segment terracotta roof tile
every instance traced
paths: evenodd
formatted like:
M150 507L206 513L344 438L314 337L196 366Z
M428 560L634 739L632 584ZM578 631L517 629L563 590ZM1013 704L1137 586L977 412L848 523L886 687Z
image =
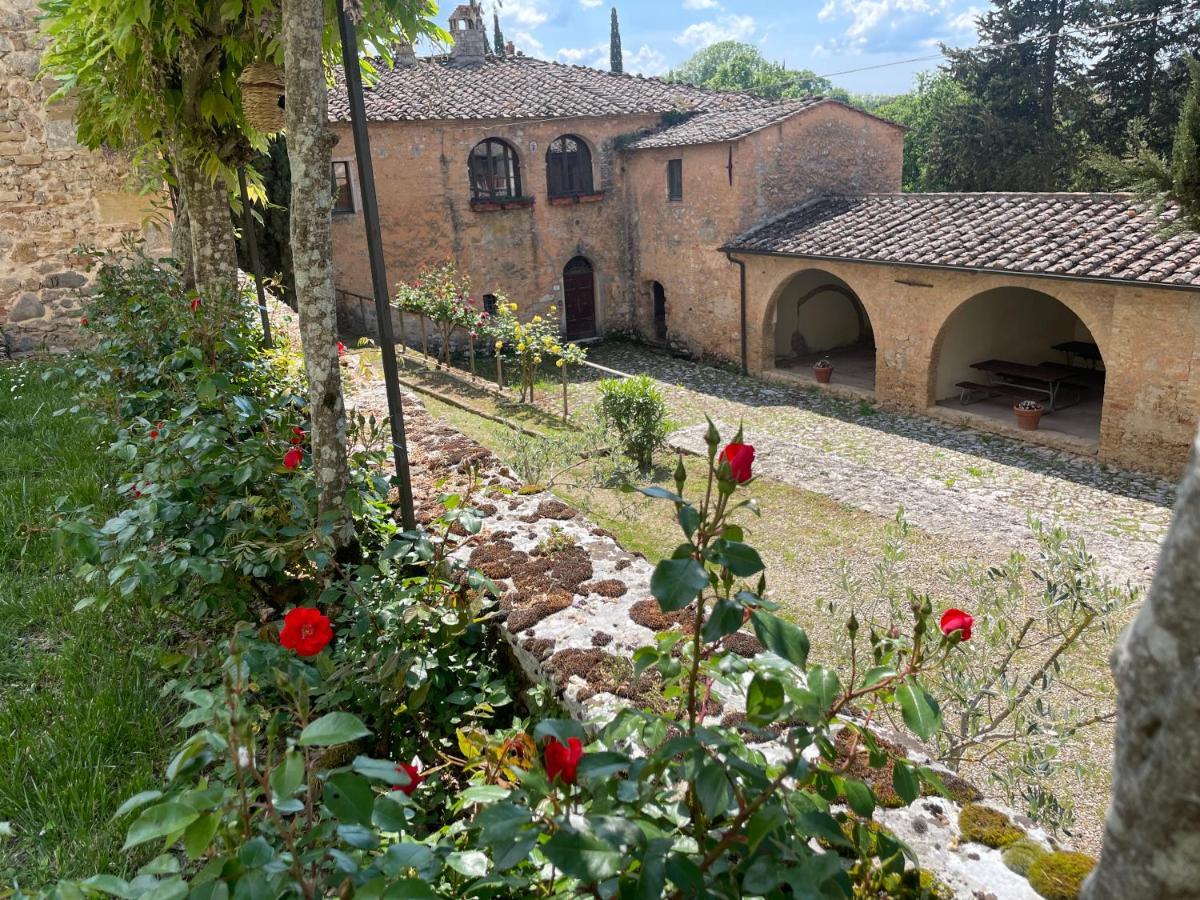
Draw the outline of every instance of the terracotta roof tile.
M708 110L696 113L678 123L640 138L627 145L631 149L646 149L683 146L730 141L777 123L797 113L828 100L818 96L780 102L754 109L741 108Z
M854 197L823 197L807 203L732 240L726 248L737 251L1027 273L1200 287L1200 235L1163 236L1161 228L1176 216L1171 208L1159 216L1127 194L1094 194L983 193L979 194L878 194Z
M655 114L691 110L754 110L776 105L771 101L749 94L712 91L689 85L524 57L488 57L471 61L442 56L419 59L415 65L390 68L385 61L375 60L379 78L363 91L368 121L396 121L552 118L650 113ZM330 119L336 122L350 119L342 70L337 68L329 97Z

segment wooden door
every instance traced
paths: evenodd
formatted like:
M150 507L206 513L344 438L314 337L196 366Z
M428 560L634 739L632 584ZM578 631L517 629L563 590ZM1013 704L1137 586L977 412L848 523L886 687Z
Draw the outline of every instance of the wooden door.
M582 257L574 257L564 269L563 279L565 322L565 335L568 340L596 337L595 288L594 270L590 262Z

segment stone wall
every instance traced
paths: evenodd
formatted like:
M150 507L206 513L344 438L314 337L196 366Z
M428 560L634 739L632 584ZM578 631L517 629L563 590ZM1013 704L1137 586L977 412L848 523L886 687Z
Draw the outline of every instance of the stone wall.
M130 178L129 160L116 154L87 151L76 144L71 104L45 105L55 84L39 77L40 47L35 0L5 0L0 15L0 328L11 351L72 346L79 341L79 291L90 279L70 250L84 244L105 248L116 246L124 236L145 234L144 222L153 211L150 201L127 189Z
M629 152L626 187L635 298L634 320L640 333L652 334L653 304L652 283L662 283L666 297L669 342L695 356L740 360L740 271L718 248L742 232L821 193L898 192L901 182L903 132L900 127L844 106L824 103L735 142ZM666 170L669 159L682 159L683 200L667 200Z
M1131 468L1176 476L1181 471L1200 417L1200 291L1141 285L838 261L746 255L747 277L749 370L756 375L771 372L775 362L775 306L794 278L815 269L834 275L859 297L871 322L876 344L875 398L895 408L926 410L942 398L938 369L948 333L947 322L968 301L988 291L1013 295L1014 287L1056 300L1077 316L1085 330L1055 332L1038 344L1044 352L1051 341L1090 335L1100 349L1106 373L1098 453L1101 459ZM987 318L979 319L978 330L987 330Z

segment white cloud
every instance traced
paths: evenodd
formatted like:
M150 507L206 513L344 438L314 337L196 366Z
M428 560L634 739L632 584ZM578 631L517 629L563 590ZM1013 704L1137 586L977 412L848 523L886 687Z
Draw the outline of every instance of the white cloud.
M548 20L549 16L541 7L541 0L507 0L501 11L501 25L511 21L528 30L540 26Z
M723 40L744 40L751 36L755 29L755 19L747 15L728 15L715 20L710 20L690 25L674 39L676 43L697 49L701 49Z
M516 49L526 54L526 55L544 57L545 53L545 48L542 42L527 31L517 31L509 38L514 44Z
M720 3L715 0L683 0L683 9L696 10L721 9Z
M585 8L595 8L601 5L605 0L579 0L581 6Z
M601 48L597 46L588 48L560 48L554 57L559 61L576 65L595 65ZM603 52L608 53L606 45Z
M847 22L840 35L817 46L816 51L820 55L836 52L867 53L897 52L936 45L940 41L956 35L971 34L974 30L974 18L979 15L978 7L961 7L962 0L827 0L818 14L819 21L830 23Z
M665 74L669 68L666 57L660 52L644 44L634 53L625 52L623 61L625 71L632 74L639 74L653 76Z

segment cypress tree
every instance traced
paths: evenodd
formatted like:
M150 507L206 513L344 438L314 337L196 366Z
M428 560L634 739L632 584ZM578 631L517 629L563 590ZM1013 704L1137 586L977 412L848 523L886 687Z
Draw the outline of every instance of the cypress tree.
M1191 82L1182 108L1172 151L1171 176L1172 188L1170 197L1180 205L1185 220L1192 229L1200 228L1200 62L1193 58L1188 60Z
M502 57L506 55L506 46L498 17L498 13L494 8L493 12L494 38L495 54Z
M617 73L623 73L623 58L617 10L614 5L611 10L610 60L610 67L612 72Z

